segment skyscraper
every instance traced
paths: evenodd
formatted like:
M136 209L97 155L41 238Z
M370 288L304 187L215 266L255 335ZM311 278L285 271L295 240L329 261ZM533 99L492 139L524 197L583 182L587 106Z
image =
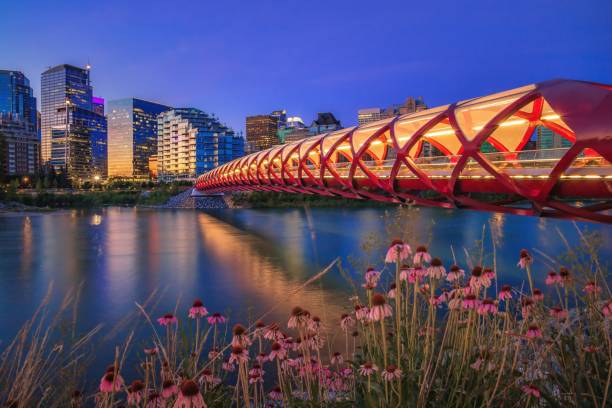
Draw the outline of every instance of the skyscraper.
M158 138L157 163L158 179L165 181L180 179L192 179L201 174L244 154L244 139L238 136L215 117L195 108L177 108L158 114Z
M36 102L27 77L18 71L0 70L0 145L0 175L22 175L35 173L38 169L39 163L39 144L37 128L37 117Z
M48 69L41 75L41 126L42 158L44 163L49 163L58 171L66 171L69 178L85 180L95 176L105 177L107 156L106 141L106 118L100 114L100 100L94 101L90 79L89 68L85 69L65 64Z
M255 116L248 116L246 119L246 136L247 142L254 144L255 151L264 150L280 143L277 135L279 118L277 116L269 115L257 115Z
M157 154L158 121L157 116L161 113L171 109L171 107L135 98L127 98L108 102L108 177L148 178L150 174L149 167L149 158Z

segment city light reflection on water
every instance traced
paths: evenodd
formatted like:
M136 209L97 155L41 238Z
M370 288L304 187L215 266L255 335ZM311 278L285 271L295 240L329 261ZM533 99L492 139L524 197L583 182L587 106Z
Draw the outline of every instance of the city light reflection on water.
M395 210L376 209L329 209L223 210L206 213L190 211L160 211L118 208L100 210L0 215L0 341L4 344L17 332L19 325L29 318L53 281L57 299L72 286L83 284L78 320L84 330L102 322L107 333L118 322L136 311L135 302L143 302L154 290L161 294L153 316L174 310L179 300L178 315L184 320L186 310L195 297L201 297L210 312L230 313L232 323L252 320L274 306L278 307L266 320L284 323L292 307L299 305L320 316L325 324L334 325L347 306L351 288L335 268L322 280L296 294L291 292L337 257L341 257L344 266L350 265L347 256L366 256L360 244L371 234L383 236L385 232L384 217ZM464 249L482 238L483 225L487 228L486 242L492 242L488 231L493 231L500 282L517 283L522 278L516 266L517 255L521 248L537 249L554 256L565 249L560 233L567 237L571 246L579 240L573 222L467 211L451 211L420 209L414 220L416 230L434 253L450 265L454 254L460 264L465 265ZM610 261L612 229L604 224L577 224L602 234L605 261ZM111 353L113 345L123 339L127 331L124 327L108 344L100 346L100 355ZM145 325L135 326L139 347L151 332ZM369 257L366 261L382 269L382 252ZM350 270L356 280L363 271ZM541 282L545 269L535 278Z

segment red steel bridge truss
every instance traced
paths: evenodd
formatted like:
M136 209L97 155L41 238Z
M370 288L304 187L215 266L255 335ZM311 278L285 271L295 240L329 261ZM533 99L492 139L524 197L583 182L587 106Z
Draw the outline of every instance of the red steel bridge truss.
M251 190L315 194L391 202L411 202L420 205L448 208L464 208L517 214L582 219L611 223L612 217L612 86L571 80L553 80L508 91L316 136L251 154L227 163L199 177L194 187L203 194Z

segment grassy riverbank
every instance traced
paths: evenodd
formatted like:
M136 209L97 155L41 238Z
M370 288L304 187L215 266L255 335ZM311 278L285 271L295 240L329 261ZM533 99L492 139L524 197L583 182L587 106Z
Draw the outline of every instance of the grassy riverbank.
M0 195L0 203L3 203L6 210L18 210L23 207L30 209L55 209L78 208L93 208L107 206L159 205L164 203L171 197L179 193L179 188L175 186L165 186L149 189L86 191L32 191L6 192Z
M263 192L254 191L247 193L235 193L230 196L234 207L251 208L280 208L301 207L305 206L314 207L380 207L389 206L394 204L364 200L360 200L337 197L331 197L312 194L312 195L289 193Z

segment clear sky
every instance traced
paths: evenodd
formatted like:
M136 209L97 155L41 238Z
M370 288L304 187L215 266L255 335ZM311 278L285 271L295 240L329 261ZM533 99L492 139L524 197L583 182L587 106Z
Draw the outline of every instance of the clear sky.
M612 0L473 0L469 1L403 0L364 1L308 0L181 1L163 0L3 0L0 9L0 69L21 69L30 79L38 97L40 90L40 73L50 66L65 63L83 66L90 61L95 95L110 99L132 96L158 101L175 106L193 106L215 114L239 131L244 129L245 115L266 113L283 108L310 123L317 111L331 111L347 126L356 122L356 109L402 102L409 95L422 95L428 105L434 106L548 79L560 77L612 83Z

